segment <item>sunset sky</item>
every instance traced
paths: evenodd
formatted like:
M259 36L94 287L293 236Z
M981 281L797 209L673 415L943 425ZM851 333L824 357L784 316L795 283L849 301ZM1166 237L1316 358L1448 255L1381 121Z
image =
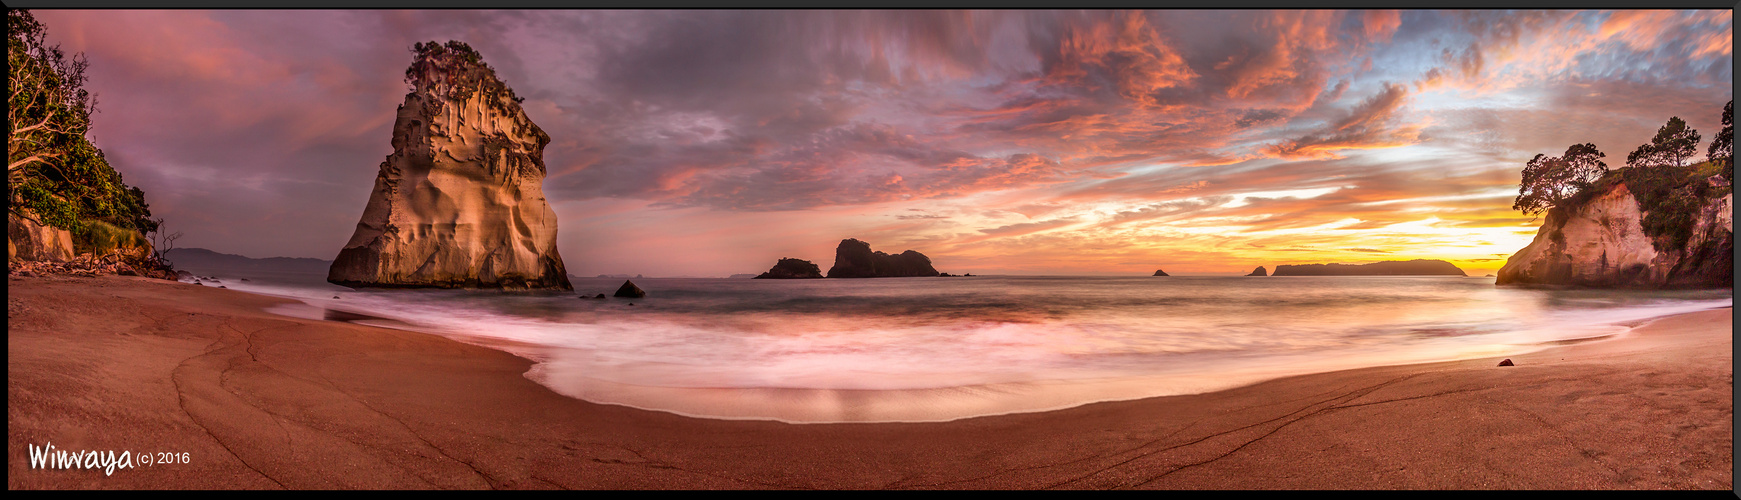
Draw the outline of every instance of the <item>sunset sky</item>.
M1615 169L1673 115L1700 132L1700 161L1733 88L1732 11L986 11L35 11L53 43L90 58L88 86L99 98L92 139L186 246L257 257L334 257L352 234L386 154L413 42L461 40L476 48L520 97L529 117L551 136L544 189L560 219L559 247L570 273L712 276L766 271L781 257L807 258L827 270L840 239L854 236L883 251L918 250L945 273L1114 275L1243 273L1262 265L1444 258L1475 275L1491 273L1532 238L1540 221L1511 210L1523 164L1539 152L1557 156L1574 143L1593 142Z

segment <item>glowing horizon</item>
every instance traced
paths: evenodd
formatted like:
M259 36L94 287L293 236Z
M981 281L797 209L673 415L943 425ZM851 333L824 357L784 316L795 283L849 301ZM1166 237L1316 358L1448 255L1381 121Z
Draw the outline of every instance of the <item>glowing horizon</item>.
M545 192L560 220L559 249L573 275L721 276L765 271L783 256L807 259L827 270L840 239L858 238L885 252L920 251L949 274L1174 275L1243 274L1258 266L1441 259L1475 276L1492 273L1533 238L1540 220L1510 209L1524 162L1538 153L1557 155L1573 143L1594 142L1612 169L1674 115L1702 134L1699 161L1732 94L1732 13L1727 10L1543 11L868 11L168 11L32 10L61 48L89 56L89 88L102 98L91 137L187 246L258 257L334 257L352 231L390 144L393 113L407 89L401 79L414 42L459 39L474 46L524 101L528 116L550 135Z

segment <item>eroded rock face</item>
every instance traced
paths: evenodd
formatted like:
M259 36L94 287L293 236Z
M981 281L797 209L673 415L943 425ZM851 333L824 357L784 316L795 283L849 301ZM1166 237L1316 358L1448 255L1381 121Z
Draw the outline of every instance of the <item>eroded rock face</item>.
M451 41L446 47L433 47L426 51L420 43L418 56L406 78L414 87L399 108L393 135L394 152L382 163L370 198L355 232L330 267L328 282L351 287L531 288L572 289L556 246L557 220L541 189L546 171L541 151L551 139L527 117L513 94L469 48Z
M793 258L781 258L776 265L767 272L753 277L757 279L817 279L824 278L816 264L805 260Z
M827 274L828 278L910 277L923 276L939 276L939 272L934 269L928 257L914 250L907 250L897 255L892 255L879 251L873 252L868 243L850 238L842 241L837 247L836 261Z
M1733 285L1732 194L1707 200L1696 215L1691 236L1682 250L1661 251L1643 230L1641 222L1645 215L1635 197L1624 184L1618 184L1579 207L1551 209L1532 243L1509 258L1497 277L1496 284L1535 284L1601 287L1629 287L1648 288L1671 287L1724 287Z
M8 219L9 260L64 262L72 260L74 246L70 231L42 225L28 219L9 213Z

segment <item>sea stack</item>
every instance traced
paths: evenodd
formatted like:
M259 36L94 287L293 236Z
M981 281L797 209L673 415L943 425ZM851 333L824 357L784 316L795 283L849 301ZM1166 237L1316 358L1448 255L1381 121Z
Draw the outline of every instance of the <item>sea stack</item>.
M646 296L646 292L639 288L630 281L626 281L613 295L614 297L625 298L642 298Z
M515 95L473 49L461 42L451 41L444 45L433 42L415 45L416 57L405 76L412 89L398 110L392 141L395 150L380 166L370 198L353 235L332 264L327 281L351 287L513 288L572 289L556 246L557 220L541 189L546 170L541 153L550 138L528 118Z
M934 269L929 258L918 252L909 249L896 256L879 251L873 252L869 244L860 240L849 238L842 241L837 247L836 261L827 274L827 278L849 278L939 276L939 272Z
M776 265L767 272L754 276L754 279L817 279L824 278L816 264L805 260L793 258L781 258Z
M1159 277L1170 276L1162 270L1157 269L1152 276Z
M1256 269L1246 276L1251 276L1264 277L1269 276L1265 268L1259 265Z

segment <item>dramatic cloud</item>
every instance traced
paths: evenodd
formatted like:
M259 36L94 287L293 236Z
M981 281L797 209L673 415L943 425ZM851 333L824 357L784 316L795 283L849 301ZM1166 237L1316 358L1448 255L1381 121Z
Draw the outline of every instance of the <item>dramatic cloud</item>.
M1170 273L1243 272L1262 264L1446 257L1475 273L1527 242L1537 221L1508 210L1524 160L1592 141L1617 165L1671 115L1710 135L1733 86L1732 14L1726 10L1535 11L1253 10L1127 11L36 11L53 41L91 58L91 87L101 98L93 137L129 182L144 188L153 212L187 235L179 244L253 255L331 258L349 236L389 143L393 111L404 98L403 70L417 41L460 39L475 47L521 97L528 114L551 136L545 189L562 222L560 245L575 274L723 275L764 269L782 255L827 261L834 242L852 235L924 252L950 272L1092 273L1137 271L1164 263ZM709 258L678 257L698 247L714 252Z

